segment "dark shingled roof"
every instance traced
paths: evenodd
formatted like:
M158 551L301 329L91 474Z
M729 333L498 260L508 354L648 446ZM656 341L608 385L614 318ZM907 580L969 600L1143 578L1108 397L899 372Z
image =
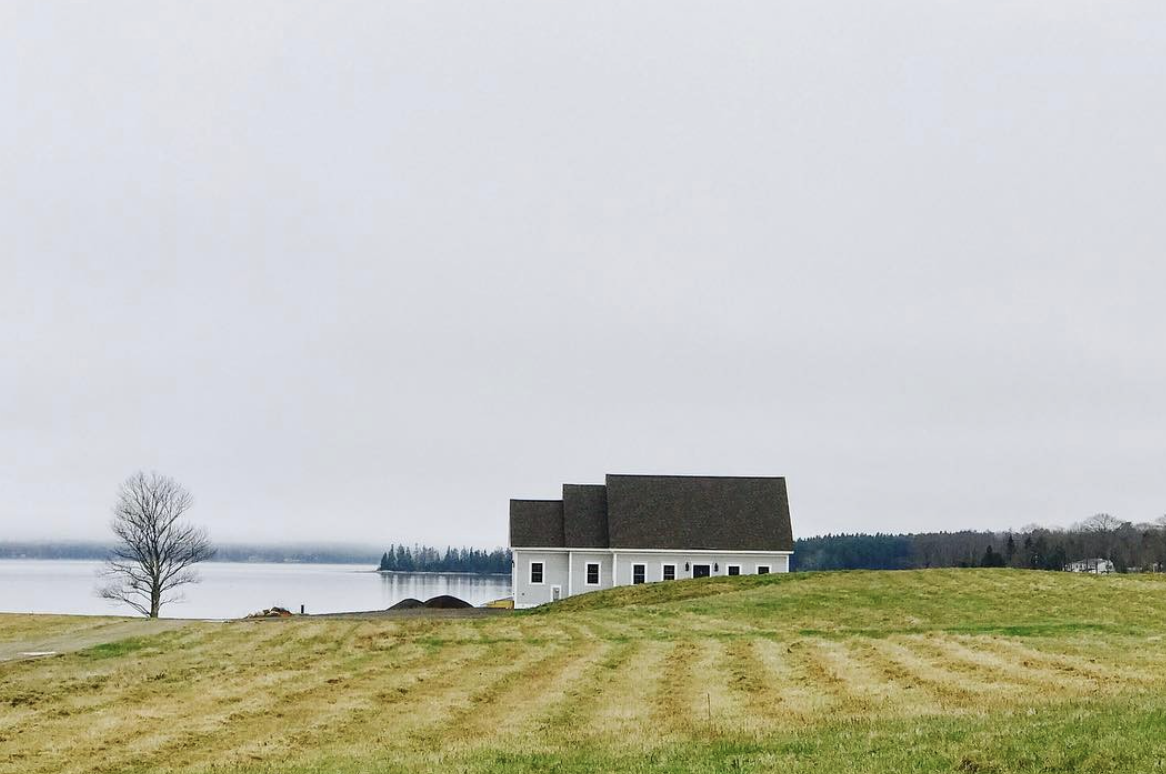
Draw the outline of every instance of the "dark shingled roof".
M510 500L510 546L515 547L549 547L651 549L706 549L728 551L793 551L793 540L785 478L775 477L732 477L608 475L606 485L563 485L563 500Z
M608 524L606 487L602 485L563 484L563 497L564 538L566 546L581 548L601 548L608 547Z
M610 547L617 548L746 550L757 551L793 551L793 541L785 479L775 477L757 478L674 476L608 475L606 479Z
M563 502L559 500L512 500L510 502L510 546L515 547L565 547L564 536L564 519Z

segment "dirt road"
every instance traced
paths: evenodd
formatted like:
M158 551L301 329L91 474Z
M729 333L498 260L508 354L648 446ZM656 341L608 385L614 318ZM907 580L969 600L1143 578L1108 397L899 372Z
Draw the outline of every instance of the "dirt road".
M148 636L183 627L193 622L184 620L164 619L159 620L93 619L89 622L82 618L77 618L78 627L46 636L42 635L34 638L20 637L7 641L0 641L0 662L4 662L46 657L62 653L72 652L132 637Z

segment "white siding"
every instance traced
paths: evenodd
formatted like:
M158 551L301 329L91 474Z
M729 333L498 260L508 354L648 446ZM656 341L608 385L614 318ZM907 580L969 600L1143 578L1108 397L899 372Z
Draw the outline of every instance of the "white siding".
M728 564L739 565L741 575L755 575L759 565L769 566L769 573L784 573L789 571L789 555L781 553L685 552L649 552L613 551L602 549L557 550L513 549L515 608L529 608L552 601L552 586L561 586L561 598L632 583L633 564L645 564L645 580L649 583L662 581L664 564L675 564L677 581L692 578L694 565L709 565L711 576L728 575ZM544 575L543 584L532 584L530 580L530 565L534 562L543 562ZM599 585L586 585L588 563L599 563Z
M676 565L676 580L692 578L692 566L709 564L711 576L727 576L729 564L740 565L740 575L755 575L757 565L769 565L771 573L788 572L788 555L775 553L763 553L736 554L731 552L717 553L661 552L634 553L621 551L617 554L618 558L616 585L631 585L633 564L645 564L645 578L648 583L662 580L662 566L667 563Z
M611 552L601 550L593 552L582 550L573 552L572 567L571 590L574 595L595 591L612 587L612 576L611 572L612 556ZM599 585L586 585L586 566L590 563L599 563Z
M513 556L515 565L514 588L515 608L527 608L550 602L552 598L552 586L560 586L562 599L568 596L567 574L568 566L568 553L564 551L560 552L542 552L523 549L514 549ZM540 585L531 583L531 564L535 562L543 562L543 581Z

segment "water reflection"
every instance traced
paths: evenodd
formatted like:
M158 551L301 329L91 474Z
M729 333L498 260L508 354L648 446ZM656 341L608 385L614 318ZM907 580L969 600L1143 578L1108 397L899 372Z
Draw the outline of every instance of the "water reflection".
M235 618L276 605L298 612L302 604L308 613L355 612L385 609L408 597L424 600L443 594L455 596L475 605L510 595L510 576L419 573L378 573L363 565L232 563L208 562L198 567L202 582L183 588L184 600L162 608L164 617L215 618ZM101 565L97 562L60 560L0 560L0 612L26 612L79 614L134 615L130 609L98 598L94 593Z
M506 575L482 575L443 573L413 573L387 572L380 573L383 607L388 607L406 598L412 598L424 601L437 595L451 595L477 606L481 604L508 596L510 592L510 577Z

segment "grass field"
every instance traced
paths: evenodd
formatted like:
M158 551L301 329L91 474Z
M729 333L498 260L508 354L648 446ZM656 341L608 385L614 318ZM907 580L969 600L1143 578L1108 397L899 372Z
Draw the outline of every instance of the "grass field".
M1166 769L1166 581L1150 576L1101 577L1002 570L938 570L894 573L856 572L725 578L650 585L573 598L551 609L478 620L290 620L258 623L198 624L46 659L0 663L0 772L320 772L787 772L1148 772ZM0 641L94 626L94 619L0 615Z

